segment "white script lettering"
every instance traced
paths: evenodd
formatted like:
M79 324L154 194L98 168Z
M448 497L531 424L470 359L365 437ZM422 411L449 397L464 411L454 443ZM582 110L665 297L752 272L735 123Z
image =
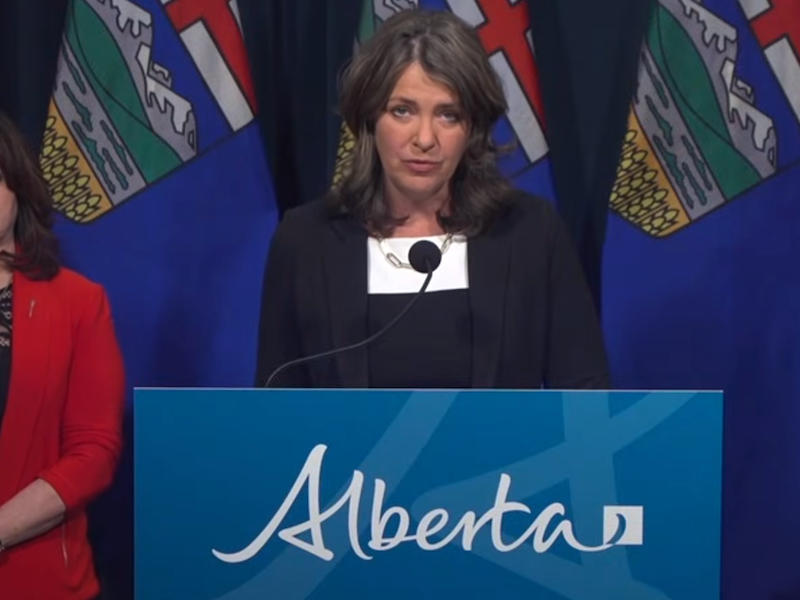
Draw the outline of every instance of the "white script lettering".
M446 508L436 508L424 514L414 531L408 510L396 505L384 509L386 483L381 479L375 479L371 511L369 548L376 552L388 551L403 543L414 542L422 549L428 551L439 550L461 537L460 544L465 551L471 551L477 534L488 524L492 546L499 552L514 551L529 540L535 553L546 553L560 537L571 547L582 552L596 552L605 550L615 545L609 542L596 546L584 546L574 536L572 524L567 518L560 521L549 536L545 534L553 520L566 514L564 505L556 502L551 504L538 514L526 531L512 542L502 534L503 516L509 513L531 514L531 509L524 504L507 500L512 478L506 474L501 474L493 506L480 516L468 510L438 542L430 540L446 528L451 517ZM219 560L230 563L240 563L251 559L263 549L275 533L285 542L326 561L333 560L334 554L324 543L323 524L348 504L348 536L352 551L362 560L372 560L361 546L359 531L359 512L365 478L362 472L355 470L350 484L340 497L326 510L321 510L319 493L323 458L328 446L319 444L310 452L293 485L277 511L257 537L245 547L237 552L227 553L214 549L213 554ZM278 530L306 484L307 490L308 520ZM394 520L397 525L393 535L387 535L386 530ZM298 537L307 531L310 535L310 543Z

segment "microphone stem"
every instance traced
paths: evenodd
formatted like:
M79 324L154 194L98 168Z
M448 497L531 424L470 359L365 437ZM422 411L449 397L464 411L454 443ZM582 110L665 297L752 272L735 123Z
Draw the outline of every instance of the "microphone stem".
M425 281L419 291L403 310L379 331L362 341L351 345L296 359L286 363L272 373L268 379L264 387L269 388L273 380L281 373L285 370L293 366L321 358L352 350L367 345L384 334L403 318L416 303L426 290L431 280L434 270L431 266L430 261L426 260L426 264L428 271Z

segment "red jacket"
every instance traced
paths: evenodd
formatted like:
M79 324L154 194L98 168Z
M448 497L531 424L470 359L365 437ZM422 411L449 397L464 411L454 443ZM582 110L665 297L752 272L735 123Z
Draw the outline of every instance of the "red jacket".
M36 282L15 271L13 284L11 381L0 437L0 506L35 479L42 478L56 490L68 508L64 522L51 531L0 553L0 598L12 600L86 600L100 593L87 534L86 504L111 484L121 449L125 386L123 365L104 288L65 268L53 280Z

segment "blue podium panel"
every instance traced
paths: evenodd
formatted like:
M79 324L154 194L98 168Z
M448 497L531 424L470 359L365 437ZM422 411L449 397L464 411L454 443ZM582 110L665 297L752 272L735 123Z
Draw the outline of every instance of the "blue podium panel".
M203 390L140 389L135 391L135 595L138 600L450 600L717 600L719 596L722 433L722 394L710 392L399 391Z

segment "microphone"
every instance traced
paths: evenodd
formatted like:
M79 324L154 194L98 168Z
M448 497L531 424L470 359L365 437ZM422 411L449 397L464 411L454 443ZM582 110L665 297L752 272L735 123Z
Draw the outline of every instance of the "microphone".
M362 341L351 345L288 361L274 370L267 380L264 387L269 388L272 382L277 376L288 368L366 346L383 336L405 316L426 290L431 280L433 273L441 264L442 254L439 248L432 242L425 240L420 240L412 245L409 251L409 264L417 271L427 275L423 284L420 289L399 314L379 331Z

